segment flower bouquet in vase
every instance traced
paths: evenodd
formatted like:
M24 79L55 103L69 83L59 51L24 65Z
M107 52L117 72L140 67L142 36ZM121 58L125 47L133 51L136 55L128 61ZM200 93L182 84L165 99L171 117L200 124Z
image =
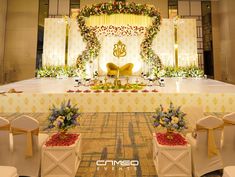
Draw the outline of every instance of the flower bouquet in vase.
M49 123L47 129L57 129L58 131L58 135L60 139L64 139L68 136L67 135L68 130L76 127L80 125L79 122L80 116L79 109L74 105L73 107L71 104L70 100L67 102L62 102L61 106L57 108L53 104L53 108L50 109L50 114L48 118Z
M168 109L166 109L161 105L157 108L156 112L153 116L154 121L153 126L156 127L161 127L166 128L167 131L166 134L167 139L173 139L173 136L174 132L181 132L186 129L187 129L186 125L186 121L185 118L186 114L185 113L181 111L181 107L174 107L173 103L170 103L170 105Z

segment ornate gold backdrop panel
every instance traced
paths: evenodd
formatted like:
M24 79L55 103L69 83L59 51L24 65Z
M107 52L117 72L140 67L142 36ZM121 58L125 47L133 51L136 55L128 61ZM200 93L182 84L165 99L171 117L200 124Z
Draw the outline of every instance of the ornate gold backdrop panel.
M64 65L65 63L65 56L66 36L66 24L64 19L62 18L48 18L46 19L45 20L44 31L44 35L43 54L43 65Z

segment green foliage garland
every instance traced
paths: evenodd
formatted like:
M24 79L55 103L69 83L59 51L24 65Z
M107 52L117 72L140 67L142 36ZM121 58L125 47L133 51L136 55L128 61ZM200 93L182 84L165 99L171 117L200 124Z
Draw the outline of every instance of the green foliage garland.
M62 75L69 77L74 77L78 76L78 71L76 66L45 66L43 67L38 70L37 71L37 77L56 77Z
M204 71L199 68L195 66L182 67L166 66L159 70L158 71L156 67L153 71L153 74L158 77L183 77L190 78L203 77L204 75ZM38 70L37 71L37 76L40 77L56 77L62 75L69 77L72 77L81 76L81 73L79 73L80 70L75 66L46 66Z
M161 63L160 58L156 55L151 47L153 40L159 29L161 19L160 14L157 9L151 6L139 4L133 3L135 2L130 3L126 3L121 1L117 1L106 3L96 4L89 7L85 6L80 12L77 18L79 28L80 28L83 39L87 44L86 49L82 53L82 54L78 56L77 63L77 67L80 69L84 69L85 62L90 61L94 58L98 56L101 46L95 33L90 28L86 26L85 22L88 17L92 15L101 15L105 14L109 15L114 14L126 14L145 15L153 18L152 25L147 28L144 39L141 45L141 55L143 60L148 63L157 68L161 68Z
M194 78L203 77L204 75L204 71L198 67L197 66L193 66L177 67L171 66L167 66L159 70L155 69L153 71L154 75L158 77L177 77Z

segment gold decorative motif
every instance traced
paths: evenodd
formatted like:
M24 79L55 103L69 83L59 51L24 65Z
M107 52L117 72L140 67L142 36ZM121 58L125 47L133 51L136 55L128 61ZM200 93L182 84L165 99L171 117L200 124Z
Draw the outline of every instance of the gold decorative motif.
M186 104L186 99L184 98L182 98L181 102L182 104Z
M107 104L108 99L106 98L108 97L104 97L103 102L103 104Z
M198 105L201 105L202 101L201 98L198 98L197 101Z
M154 98L152 97L150 101L152 105L153 104L156 102Z
M213 101L214 104L216 105L218 102L217 98L214 98Z
M114 105L112 105L111 108L112 112L115 112L116 109Z
M42 97L40 100L40 103L41 105L45 103L45 101Z
M11 97L8 101L9 105L12 105L13 101L13 99Z
M97 104L96 108L96 112L99 112L100 108Z
M35 113L36 111L36 107L34 105L32 108L32 113Z
M119 61L120 57L122 57L126 56L126 45L124 44L119 40L117 43L117 44L114 45L113 51L113 55L118 58ZM119 72L120 68L118 67L120 67L118 64L117 72L117 76L114 83L117 87L118 86L119 80Z
M135 98L135 104L138 104L139 103L139 99L137 98Z
M113 52L113 54L116 58L117 56L119 60L120 57L122 57L126 56L126 45L124 44L119 40L117 43L117 44L114 45Z
M28 105L29 101L28 98L25 98L24 101L25 105Z
M92 103L92 99L90 98L87 99L87 104L91 105L90 104Z
M223 112L224 114L225 110L225 106L222 106L221 108L221 112Z
M234 101L230 96L229 101L229 103L232 104L234 103Z
M119 103L122 104L123 102L123 98L119 98Z
M127 106L127 111L130 112L132 112L132 109L130 105Z
M17 113L20 112L20 107L18 106L17 105L16 110Z

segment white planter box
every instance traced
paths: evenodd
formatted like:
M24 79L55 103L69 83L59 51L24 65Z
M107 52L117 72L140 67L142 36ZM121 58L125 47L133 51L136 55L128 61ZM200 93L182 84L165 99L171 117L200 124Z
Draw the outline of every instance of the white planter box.
M46 147L44 143L42 150L42 157L41 172L41 176L44 177L75 177L78 168L81 160L81 134L80 134L77 141L73 145L69 146L60 146Z
M158 143L156 138L156 134L154 132L153 137L153 159L158 176L159 177L192 177L191 156L191 148L189 144L184 146L172 146L162 145Z

